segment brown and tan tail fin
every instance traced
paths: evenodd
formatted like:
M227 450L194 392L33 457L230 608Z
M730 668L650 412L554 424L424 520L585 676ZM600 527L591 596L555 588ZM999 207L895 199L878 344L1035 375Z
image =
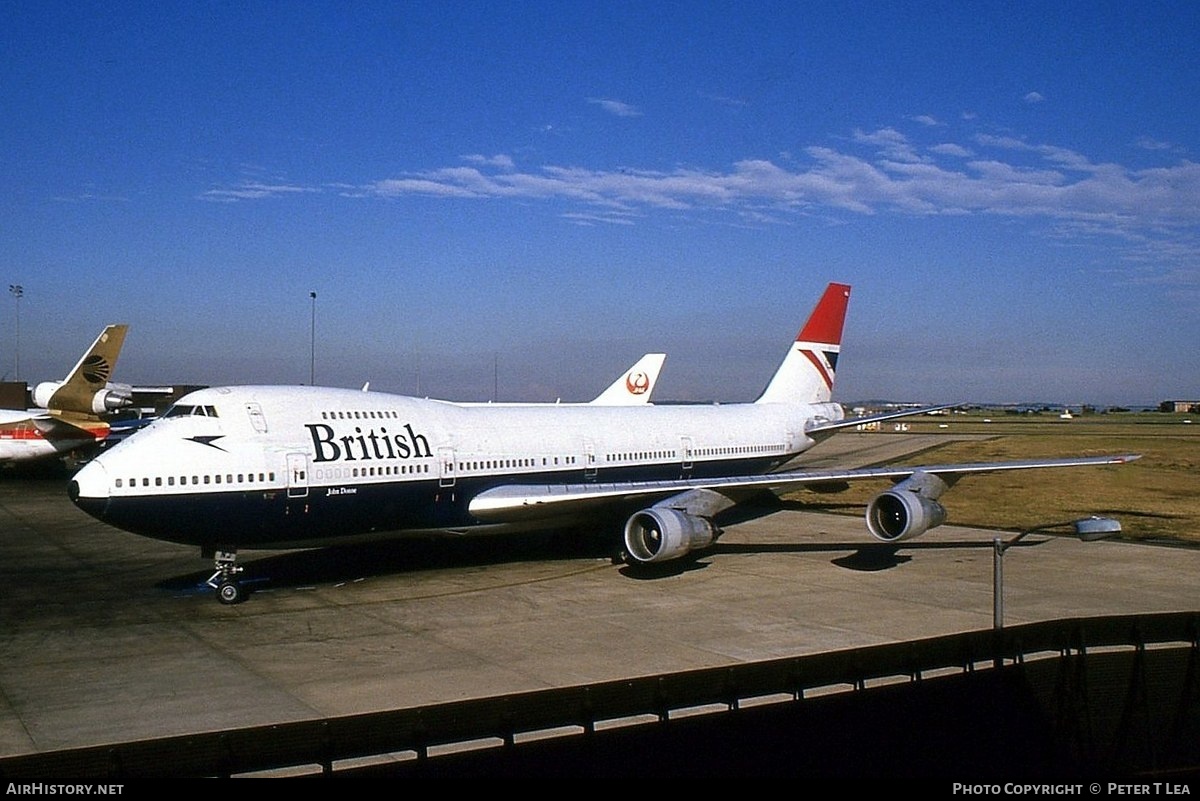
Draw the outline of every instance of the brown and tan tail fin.
M81 414L97 414L105 410L103 399L98 393L104 393L110 381L128 329L125 323L107 326L61 384L46 401L46 407L53 412L67 412ZM101 403L101 409L96 408L97 402Z

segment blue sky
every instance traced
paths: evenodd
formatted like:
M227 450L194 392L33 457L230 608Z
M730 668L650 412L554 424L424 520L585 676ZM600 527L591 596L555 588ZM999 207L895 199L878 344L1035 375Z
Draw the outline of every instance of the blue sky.
M789 2L8 2L0 5L0 284L23 286L24 296L0 295L0 373L32 382L62 376L105 323L131 324L116 379L136 383L309 383L354 386L467 400L589 399L646 351L668 352L659 399L749 401L760 391L827 281L854 285L835 395L841 399L1139 404L1200 396L1200 8L1197 3Z

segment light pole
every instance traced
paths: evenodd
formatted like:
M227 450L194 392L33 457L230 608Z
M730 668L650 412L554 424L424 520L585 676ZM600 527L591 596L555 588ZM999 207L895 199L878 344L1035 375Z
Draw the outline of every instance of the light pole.
M1003 628L1003 553L1028 535L1050 529L1071 526L1076 537L1084 542L1096 541L1121 533L1120 521L1110 518L1093 516L1086 518L1038 526L1021 532L1005 543L998 535L993 540L993 628L998 631Z
M310 325L310 386L315 385L315 303L317 295L316 291L310 291L311 308Z
M19 379L20 371L19 359L20 347L20 331L19 318L20 300L23 296L23 285L9 285L9 292L14 296L16 305L15 326L16 335L15 340L15 358L14 379Z

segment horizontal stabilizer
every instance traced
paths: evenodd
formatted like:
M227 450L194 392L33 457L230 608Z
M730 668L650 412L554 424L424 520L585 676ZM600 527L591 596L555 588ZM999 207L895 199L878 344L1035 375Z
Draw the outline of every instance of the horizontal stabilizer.
M814 439L819 441L838 431L859 426L896 419L929 414L954 408L962 404L947 404L894 411L818 423L807 428L805 433Z

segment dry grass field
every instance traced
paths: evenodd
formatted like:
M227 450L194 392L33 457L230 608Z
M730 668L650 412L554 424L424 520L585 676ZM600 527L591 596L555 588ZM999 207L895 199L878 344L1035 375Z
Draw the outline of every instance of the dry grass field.
M902 463L976 462L1140 452L1142 458L1129 464L1091 468L1033 470L964 477L941 498L948 511L948 523L1014 531L1095 514L1117 518L1122 524L1122 537L1200 543L1200 416L1156 413L1119 413L1086 415L1063 421L1055 414L1013 415L1000 412L912 418L908 423L911 434L946 434L947 443ZM863 504L888 483L862 482L833 497L799 493L791 497L806 503ZM954 435L985 436L965 442Z

